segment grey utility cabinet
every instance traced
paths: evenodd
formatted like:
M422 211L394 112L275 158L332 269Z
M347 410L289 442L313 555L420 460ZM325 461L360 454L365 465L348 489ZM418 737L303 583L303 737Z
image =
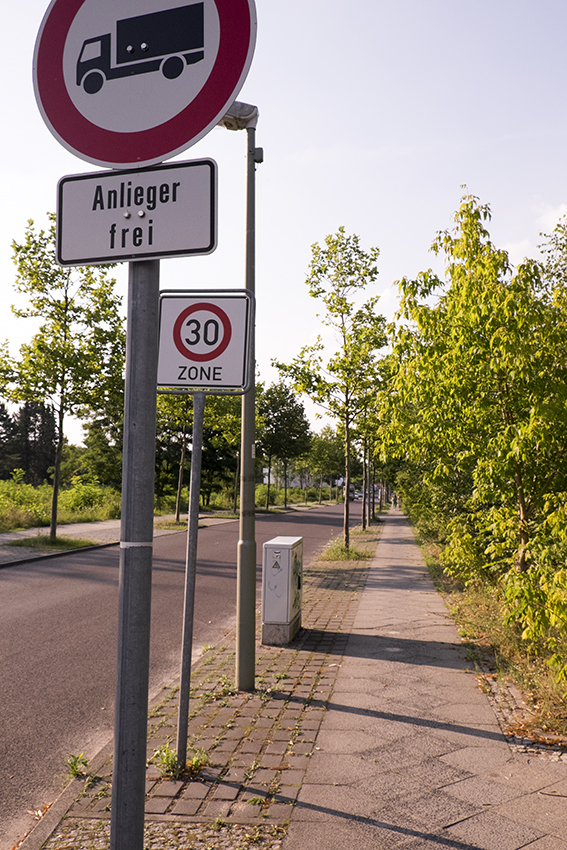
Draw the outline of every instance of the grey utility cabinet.
M290 642L301 627L302 588L303 580L303 537L279 536L265 543L263 547L262 617L262 643L269 645L284 645Z

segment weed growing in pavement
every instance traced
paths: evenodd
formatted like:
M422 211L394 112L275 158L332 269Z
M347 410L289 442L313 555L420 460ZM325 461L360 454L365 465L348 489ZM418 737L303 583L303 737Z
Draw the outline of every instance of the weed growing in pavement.
M252 805L263 806L266 802L265 798L261 797L251 797L247 802Z
M245 772L244 777L247 781L251 779L258 768L260 762L257 758L251 764L249 768Z
M157 704L153 707L149 713L149 717L153 718L157 717L161 715L164 708L179 691L179 685L171 688L165 688L162 690L166 691L166 694L162 700Z
M226 824L226 823L222 818L218 817L211 823L211 827L214 831L218 831L227 825Z
M196 775L201 769L209 763L209 759L208 755L204 750L192 748L185 765L179 765L176 752L167 745L161 745L154 753L149 761L152 763L156 763L160 770L162 777L173 779L178 779L188 774L192 776Z
M209 764L209 758L207 753L202 748L192 748L191 751L192 755L188 759L186 763L186 768L192 776L197 774L201 769Z
M64 761L68 769L68 776L71 778L78 778L86 775L86 771L89 763L83 752L78 755L74 755L72 754Z
M160 770L162 776L177 779L182 771L178 764L176 752L171 749L168 745L161 745L154 753L150 760L151 763L156 763Z
M87 792L102 780L101 776L94 774L87 774L86 780L83 791ZM101 795L106 797L106 794ZM100 791L99 793L98 797L100 795Z
M222 675L219 681L221 695L224 697L228 696L234 693L234 690L230 681L226 675Z

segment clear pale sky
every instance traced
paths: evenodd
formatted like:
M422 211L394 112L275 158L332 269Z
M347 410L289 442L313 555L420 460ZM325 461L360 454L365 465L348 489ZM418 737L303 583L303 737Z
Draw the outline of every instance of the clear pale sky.
M260 107L257 141L266 159L257 169L257 359L261 378L269 383L278 378L269 361L290 359L321 330L304 282L313 244L343 225L348 233L359 233L364 248L380 247L379 279L371 294L381 294L380 310L390 318L396 308L396 280L433 265L434 257L427 251L437 231L449 227L463 191L462 185L492 207L491 235L498 246L509 249L513 262L537 254L541 231L549 232L567 209L567 48L567 2L561 0L424 0L257 0L258 38L252 68L238 98ZM44 226L46 211L54 210L57 179L96 168L63 149L44 125L34 100L31 72L34 41L47 4L44 0L5 3L1 59L2 85L0 275L0 340L9 339L13 354L34 330L26 320L13 318L8 306L15 301L11 241L22 239L28 218ZM162 288L235 288L244 284L246 134L217 128L177 159L213 157L219 165L219 238L217 251L211 256L161 261ZM125 293L126 265L117 270L120 291ZM80 429L68 433L75 442L80 438Z

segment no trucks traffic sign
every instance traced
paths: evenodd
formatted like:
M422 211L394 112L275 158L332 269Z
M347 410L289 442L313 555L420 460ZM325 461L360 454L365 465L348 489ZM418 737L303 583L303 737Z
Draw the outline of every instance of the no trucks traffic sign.
M64 147L88 162L115 168L139 167L157 163L182 151L202 138L216 125L234 101L249 71L255 45L256 19L254 0L105 0L52 0L40 27L34 53L34 87L38 105L47 126Z
M250 363L250 337L253 320L254 299L249 290L202 290L198 291L163 291L160 295L160 326L158 372L158 392L184 394L202 391L214 394L243 393L249 388L251 374Z

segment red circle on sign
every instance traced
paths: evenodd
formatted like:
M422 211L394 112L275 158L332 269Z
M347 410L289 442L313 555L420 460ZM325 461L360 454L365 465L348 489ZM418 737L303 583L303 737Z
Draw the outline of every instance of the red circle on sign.
M85 0L53 0L44 18L36 42L34 57L34 87L39 107L47 126L64 147L87 161L112 167L135 167L154 164L178 153L195 143L215 126L235 99L246 77L251 63L255 40L256 20L254 0L214 0L220 21L220 41L216 60L208 79L195 99L174 117L157 126L137 132L116 132L99 127L83 116L69 97L63 74L63 56L67 35L75 17Z
M216 358L222 354L228 346L232 335L232 329L229 317L221 308L214 304L205 302L201 302L190 306L183 310L176 320L173 329L173 337L175 345L179 352L186 358L198 362L205 362ZM203 354L198 354L190 350L185 344L181 336L182 327L188 317L198 311L205 311L213 313L221 320L224 332L223 337L219 345L211 351Z

